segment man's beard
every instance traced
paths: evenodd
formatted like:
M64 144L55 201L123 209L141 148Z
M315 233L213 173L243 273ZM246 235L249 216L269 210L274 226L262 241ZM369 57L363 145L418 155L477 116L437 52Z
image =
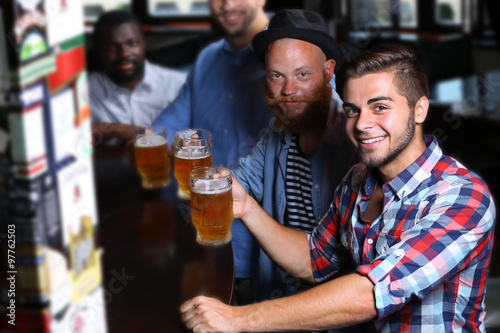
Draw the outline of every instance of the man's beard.
M396 145L390 148L386 155L378 159L369 159L363 156L363 149L360 153L361 158L364 164L372 168L376 168L384 166L390 163L396 159L407 147L411 142L415 134L415 129L414 114L415 113L411 112L404 131L395 141ZM371 149L367 149L368 153Z
M126 74L120 71L118 61L111 64L110 68L106 73L108 76L115 84L120 85L127 84L135 80L140 77L144 74L145 62L139 63L136 59L131 62L134 64L135 69L131 74Z
M296 133L302 131L316 130L321 131L325 128L332 97L332 88L329 84L326 77L323 82L316 87L310 94L302 97L290 97L282 96L274 97L272 92L266 83L264 86L264 96L266 105L270 108L276 117L277 123L275 124L286 132L291 133ZM286 101L299 101L307 104L301 112L297 114L290 114L286 111L286 107L282 103Z
M239 10L235 10L234 12L244 15L244 19L242 25L238 30L232 31L231 28L227 28L222 22L224 15L232 13L233 11L223 11L219 13L217 18L218 22L217 22L223 29L225 34L229 37L236 38L244 36L249 32L254 21L257 16L257 8L250 8L247 12Z

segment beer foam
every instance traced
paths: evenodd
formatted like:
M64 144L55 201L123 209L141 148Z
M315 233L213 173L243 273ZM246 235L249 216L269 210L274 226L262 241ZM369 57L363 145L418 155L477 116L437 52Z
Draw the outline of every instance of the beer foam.
M219 179L199 179L196 181L192 190L198 193L206 194L210 194L224 192L228 190L229 183L228 183L227 179L221 178L217 178Z
M167 140L163 137L156 135L148 135L140 137L136 140L135 145L139 147L152 147L161 145L167 143Z
M176 151L175 154L176 157L184 159L198 159L205 158L211 156L211 154L207 154L205 150L204 151L205 146L195 146L193 147L184 147L181 149Z

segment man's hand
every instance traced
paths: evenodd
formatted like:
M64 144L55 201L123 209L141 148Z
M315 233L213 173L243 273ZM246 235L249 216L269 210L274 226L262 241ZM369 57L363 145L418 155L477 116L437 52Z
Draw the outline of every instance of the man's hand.
M235 219L240 219L244 218L246 214L249 210L252 203L253 198L250 197L240 183L233 177L232 178L233 183L232 185L233 207L233 214ZM212 176L215 178L226 177L230 173L226 170L222 170Z
M94 140L94 144L100 144L104 140L119 137L123 142L127 142L134 139L134 131L142 127L131 125L116 123L92 123L92 133Z
M116 134L122 141L127 142L134 139L134 135L135 131L142 128L142 127L137 126L133 125L121 124L117 124L116 130Z
M180 310L182 315L182 319L188 328L193 330L194 333L203 332L241 332L243 329L244 321L242 307L236 307L227 305L216 299L203 296L197 296L181 305Z
M376 319L378 314L374 291L374 285L368 277L355 273L351 273L326 282L310 289L294 295L242 306L230 306L212 298L201 296L193 298L181 305L182 319L188 328L196 332L229 332L233 333L244 332L322 331L331 328L338 328L350 326ZM290 252L287 247L285 252Z
M232 191L233 199L233 213L235 219L243 219L247 213L250 208L251 202L253 199L246 192L242 185L233 177Z

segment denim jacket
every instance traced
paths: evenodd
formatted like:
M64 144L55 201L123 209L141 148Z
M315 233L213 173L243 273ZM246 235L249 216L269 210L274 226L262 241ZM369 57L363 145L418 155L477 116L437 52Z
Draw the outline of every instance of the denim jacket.
M238 167L233 171L235 177L245 189L261 206L270 216L280 223L284 225L286 202L285 189L286 165L288 152L292 139L292 134L270 128L257 144L250 155L240 159ZM323 142L317 151L311 155L312 191L313 210L317 224L327 211L332 201L334 190L354 163L359 159L354 149L345 136L345 118L340 99L334 90L335 96L332 100L328 118L327 127ZM241 221L237 220L232 226L233 248L235 259L235 277L240 278L257 277L258 300L274 298L293 293L292 279L288 277L271 261L253 238Z

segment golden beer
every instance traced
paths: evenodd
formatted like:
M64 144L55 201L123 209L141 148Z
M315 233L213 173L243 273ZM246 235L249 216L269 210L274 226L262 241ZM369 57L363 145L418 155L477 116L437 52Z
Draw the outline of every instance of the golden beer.
M215 173L207 170L221 169L219 168L204 168L194 170L191 176L191 212L192 220L197 232L197 239L198 243L206 245L219 245L227 243L231 240L231 225L233 221L232 179L231 175L215 179L202 175L208 172Z
M189 149L184 149L176 152L174 156L174 174L179 186L179 195L181 198L190 199L190 183L189 176L192 170L202 167L207 167L212 166L212 155L206 155L203 153L190 152Z
M142 179L144 188L156 188L168 185L170 182L170 161L168 155L168 148L167 141L163 136L151 134L152 135L146 135L136 138L134 147L137 169Z
M209 131L201 129L187 129L176 132L174 136L174 174L178 184L178 194L180 198L186 199L190 199L190 181L189 176L191 171L198 168L212 166L212 136Z

